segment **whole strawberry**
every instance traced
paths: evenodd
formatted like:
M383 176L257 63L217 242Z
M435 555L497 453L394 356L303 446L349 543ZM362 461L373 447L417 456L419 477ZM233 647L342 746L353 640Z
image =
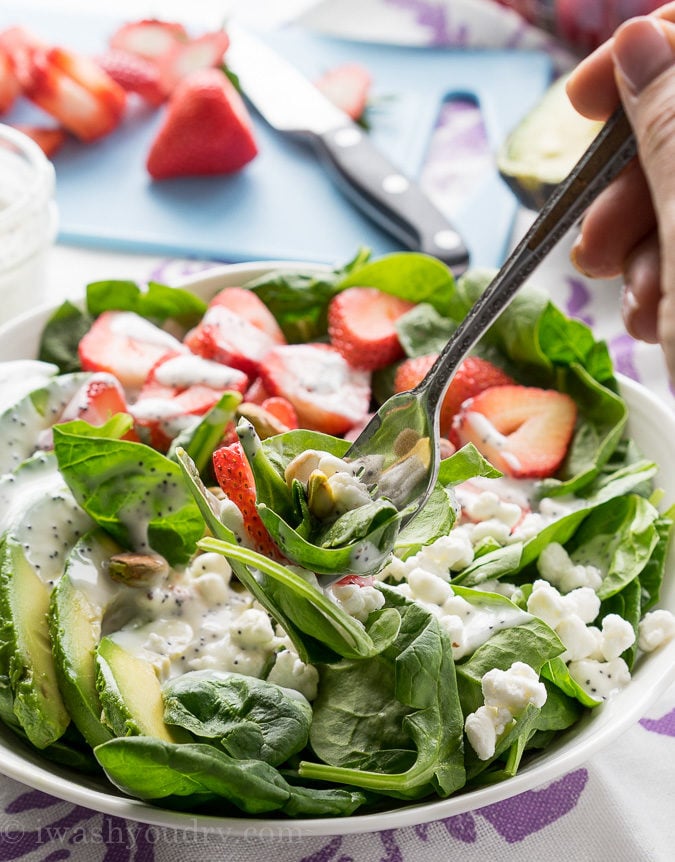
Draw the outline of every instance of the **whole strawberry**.
M192 72L180 81L169 101L165 119L151 146L146 162L147 170L154 179L159 180L173 177L232 173L241 169L257 155L257 148L248 112L241 97L222 70L209 67Z
M442 437L450 439L453 419L464 401L491 387L515 383L503 370L490 362L477 356L468 356L460 364L450 384L442 405L440 419L440 432ZM397 369L394 381L394 392L410 390L419 384L437 359L438 354L428 354L406 360Z

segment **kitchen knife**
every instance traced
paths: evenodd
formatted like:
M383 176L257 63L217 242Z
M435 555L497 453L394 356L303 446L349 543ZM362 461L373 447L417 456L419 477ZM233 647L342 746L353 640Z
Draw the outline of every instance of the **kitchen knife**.
M238 78L244 95L267 122L276 130L308 140L331 169L341 189L361 210L409 249L429 254L445 262L457 276L468 267L469 252L459 232L413 180L405 175L374 146L364 131L330 101L292 65L256 36L231 22L227 28L231 40L225 56L226 65Z

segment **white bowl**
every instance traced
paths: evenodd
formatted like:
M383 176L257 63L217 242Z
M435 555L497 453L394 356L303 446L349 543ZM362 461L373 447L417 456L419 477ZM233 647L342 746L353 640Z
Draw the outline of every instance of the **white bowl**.
M86 776L48 762L36 751L22 744L12 732L0 724L0 772L51 795L97 811L158 826L236 836L273 838L277 836L328 835L376 831L420 824L477 809L542 785L581 765L637 721L675 678L675 641L657 651L642 657L635 666L630 684L570 730L508 780L442 800L418 803L381 813L302 820L216 817L168 810L125 797L103 779ZM675 500L675 414L662 405L647 389L626 378L620 378L621 391L630 408L628 432L646 455L661 466L655 483L664 490L667 504ZM206 299L224 286L241 284L274 268L321 271L320 266L297 263L265 262L216 267L180 283ZM51 309L44 308L24 315L0 328L0 360L36 357L40 334ZM668 564L670 575L664 584L660 606L675 612L675 549L671 549Z

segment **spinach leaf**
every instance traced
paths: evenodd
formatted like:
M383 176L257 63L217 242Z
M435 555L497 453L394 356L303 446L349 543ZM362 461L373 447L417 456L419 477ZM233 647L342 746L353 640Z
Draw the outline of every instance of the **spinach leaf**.
M95 317L107 310L119 310L130 311L152 320L162 322L169 319L174 320L186 328L195 325L205 313L207 306L206 302L187 290L172 287L151 281L143 291L135 282L126 280L107 280L88 284L86 292L87 311Z
M571 677L566 663L558 656L549 660L541 669L541 675L555 685L564 693L570 697L575 699L585 707L592 708L596 707L602 702L593 698Z
M292 816L346 816L351 814L366 800L362 794L351 790L306 788L289 783L275 767L258 760L238 760L209 744L194 743L182 744L171 743L152 737L137 736L115 738L96 747L94 753L110 781L123 792L144 800L154 801L162 799L171 802L177 797L190 797L191 806L218 798L226 799L248 814L263 814L276 811Z
M675 505L654 522L658 537L658 541L650 558L639 577L641 592L641 611L643 615L654 607L659 601L661 587L663 582L675 515Z
M213 671L192 671L163 684L164 722L183 727L199 738L214 739L234 758L260 760L277 767L306 746L312 717L312 708L302 695L263 680L238 674Z
M419 798L435 790L442 798L463 787L465 780L463 757L463 715L460 707L450 641L432 614L385 585L381 585L389 609L395 609L401 615L401 628L397 638L377 659L375 668L357 670L351 680L359 686L360 698L354 694L350 700L354 705L361 704L360 711L371 701L370 685L384 661L391 665L387 677L397 703L389 717L387 741L397 746L394 750L383 748L383 740L372 733L358 741L358 747L370 752L367 758L359 761L360 766L344 766L303 761L299 767L300 777L347 784L403 799ZM359 719L348 712L341 723L334 715L329 722L337 736L335 743L351 746L350 737ZM325 716L342 708L339 692L344 688L339 685L332 697L330 686L323 694L321 713ZM382 771L389 766L399 766L408 759L400 753L406 750L408 737L414 747L414 761L403 771L393 772ZM309 737L326 742L326 734L315 727L316 717ZM394 733L390 724L401 717L401 733ZM370 721L371 732L379 729L378 721ZM322 747L324 753L336 752L332 745L330 750Z
M441 314L429 303L423 302L415 306L396 321L396 329L400 343L407 357L413 357L441 352L450 337L457 327L457 322Z
M119 414L103 426L93 427L80 420L54 426L54 447L59 469L79 505L104 529L125 547L137 550L147 545L162 554L171 565L185 564L193 554L196 542L204 534L204 523L198 507L185 484L179 466L154 450L142 444L114 438L129 429L130 417Z
M213 452L222 441L226 427L233 420L242 398L239 392L225 392L215 405L190 428L181 432L173 439L167 455L170 460L177 460L176 451L180 449L184 450L192 460L201 475L210 474Z
M81 371L81 366L78 351L79 342L93 324L93 316L83 311L67 300L51 315L42 331L38 353L38 358L43 361L54 363L58 366L61 373L67 373Z

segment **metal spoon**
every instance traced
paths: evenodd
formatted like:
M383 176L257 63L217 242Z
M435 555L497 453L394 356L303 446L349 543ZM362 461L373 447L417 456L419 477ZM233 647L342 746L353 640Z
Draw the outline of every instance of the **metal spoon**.
M389 498L402 514L402 526L409 522L426 502L436 482L440 458L439 414L441 405L453 375L461 361L509 303L528 277L580 217L595 198L636 154L636 143L632 130L623 110L619 108L607 122L568 176L557 188L528 231L459 326L422 382L411 391L398 394L387 400L369 422L348 451L346 460L358 463L362 468L361 478L372 487L374 496Z

